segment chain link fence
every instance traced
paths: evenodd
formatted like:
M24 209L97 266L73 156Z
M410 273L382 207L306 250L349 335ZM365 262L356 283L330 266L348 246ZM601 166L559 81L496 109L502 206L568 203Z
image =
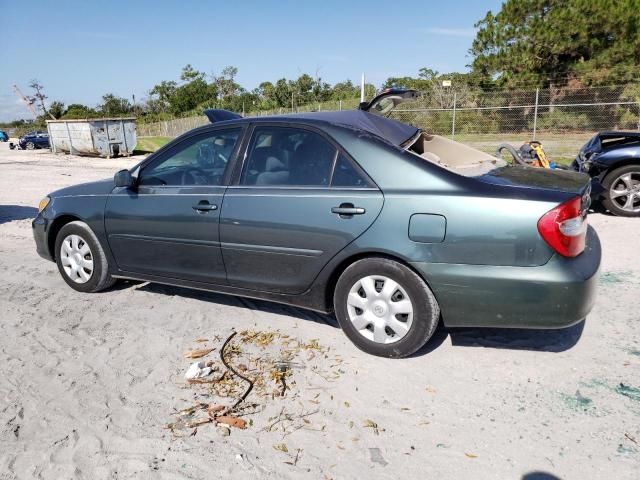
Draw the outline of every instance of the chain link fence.
M448 136L491 153L499 143L507 142L517 144L533 139L541 140L552 154L558 157L571 158L582 144L597 131L608 130L640 130L640 83L603 87L590 87L480 92L462 88L443 87L428 93L421 93L416 100L404 103L391 113L391 118L416 126L430 133ZM138 126L138 136L174 137L208 122L205 116L183 118ZM296 112L343 110L357 108L358 98L304 105L299 107L250 112L246 116L259 116L278 115Z

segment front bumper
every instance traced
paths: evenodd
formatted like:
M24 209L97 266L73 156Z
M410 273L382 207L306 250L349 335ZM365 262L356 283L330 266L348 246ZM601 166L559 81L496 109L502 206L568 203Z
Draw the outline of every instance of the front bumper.
M55 261L50 251L48 243L48 232L49 222L40 212L32 222L32 230L36 246L36 251L41 257L51 261Z
M587 233L587 246L584 252L576 258L566 258L555 254L547 264L537 267L520 267L477 265L416 263L411 264L424 275L438 300L445 325L451 327L553 328L562 328L570 326L583 320L591 310L595 301L601 254L600 242L594 229L590 226Z

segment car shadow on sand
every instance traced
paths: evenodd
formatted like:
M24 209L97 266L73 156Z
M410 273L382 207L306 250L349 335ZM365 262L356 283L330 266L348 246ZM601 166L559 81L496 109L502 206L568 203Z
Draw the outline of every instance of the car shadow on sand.
M37 208L27 206L17 205L0 205L0 224L6 223L17 220L30 219L35 218L38 212Z
M307 320L328 325L335 328L339 328L337 321L333 315L324 314L287 305L278 303L212 292L203 291L152 283L147 283L137 288L138 290L172 296L176 295L187 298L229 306L237 307L256 311L293 317L302 320Z
M540 351L549 352L561 352L572 348L581 337L584 326L584 321L570 327L562 329L532 329L510 328L491 328L469 327L447 328L441 323L427 344L410 357L426 355L435 350L449 338L453 347L477 347L501 349Z
M449 338L453 347L476 347L553 352L561 352L572 348L580 339L584 326L584 320L575 325L564 329L548 329L540 330L509 328L447 328L441 322L433 336L425 346L411 357L426 355L435 350ZM302 320L307 320L337 328L339 325L334 315L320 313L283 304L185 288L151 283L144 283L136 288L140 291L187 298L262 312L287 316Z
M561 352L570 349L579 341L586 323L582 321L572 326L561 329L537 329L505 328L452 328L447 330L453 346L477 347L554 352Z

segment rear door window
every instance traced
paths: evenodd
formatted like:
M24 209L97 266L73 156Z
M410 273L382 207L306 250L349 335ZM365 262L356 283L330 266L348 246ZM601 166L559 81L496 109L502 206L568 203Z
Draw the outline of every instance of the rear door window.
M336 161L331 183L332 187L353 188L365 188L373 186L362 171L354 166L354 165L344 154L340 153Z
M249 147L247 157L240 181L241 185L268 186L313 186L326 187L330 185L332 171L337 153L337 149L331 143L318 133L305 129L289 127L262 126L255 128Z

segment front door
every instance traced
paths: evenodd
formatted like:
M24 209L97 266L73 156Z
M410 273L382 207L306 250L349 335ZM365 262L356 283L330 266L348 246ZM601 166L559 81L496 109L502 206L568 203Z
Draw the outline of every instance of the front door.
M355 162L320 132L300 127L258 126L253 131L238 186L229 186L224 198L221 216L221 245L229 283L237 287L294 294L304 292L329 260L368 228L380 212L383 202L382 194Z
M118 188L109 196L105 211L105 223L109 244L119 269L128 272L210 283L226 284L226 275L220 249L219 236L219 215L225 188L227 170L240 139L242 128L226 128L197 133L182 140L143 167L138 175L137 184L134 188Z

